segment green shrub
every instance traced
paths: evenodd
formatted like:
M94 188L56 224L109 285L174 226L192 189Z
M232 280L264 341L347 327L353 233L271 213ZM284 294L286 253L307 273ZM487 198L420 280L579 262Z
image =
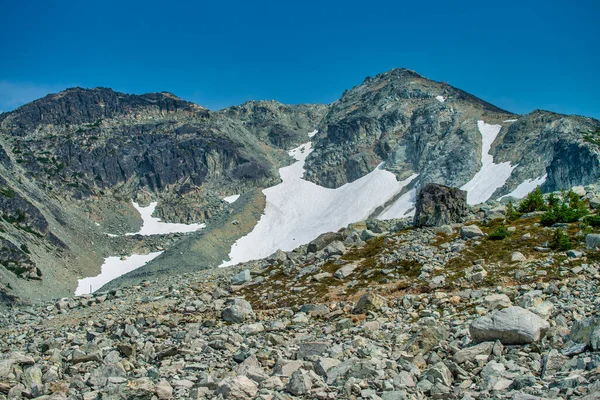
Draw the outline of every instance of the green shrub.
M556 250L565 251L572 249L573 245L568 236L562 229L556 229L554 232L551 247Z
M534 191L529 193L526 198L522 200L519 206L519 213L527 213L537 211L543 211L547 210L546 203L542 192L540 187L538 186Z
M488 239L493 240L502 240L510 236L512 234L503 226L499 226L489 235Z
M522 214L520 212L516 210L512 201L511 199L506 206L506 212L507 220L512 221L513 221L521 217Z
M579 198L580 197L571 190L568 192L563 192L560 199L555 196L551 196L548 200L548 209L541 217L540 221L543 226L551 226L556 223L570 223L575 222L589 213L584 201Z
M592 227L600 227L600 216L596 216L598 215L594 216L589 216L584 219L584 222L588 225Z

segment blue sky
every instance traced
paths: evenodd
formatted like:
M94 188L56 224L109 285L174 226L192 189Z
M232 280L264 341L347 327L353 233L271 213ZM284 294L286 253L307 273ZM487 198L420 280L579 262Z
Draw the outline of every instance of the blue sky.
M537 108L600 118L600 22L600 4L597 0L443 1L322 1L305 0L301 2L265 1L190 2L178 1L118 1L0 0L0 110L6 111L46 94L74 86L90 87L103 86L129 93L168 91L214 110L253 99L274 99L285 103L332 102L346 89L359 84L365 78L396 67L410 68L431 79L445 81L510 111L525 113Z

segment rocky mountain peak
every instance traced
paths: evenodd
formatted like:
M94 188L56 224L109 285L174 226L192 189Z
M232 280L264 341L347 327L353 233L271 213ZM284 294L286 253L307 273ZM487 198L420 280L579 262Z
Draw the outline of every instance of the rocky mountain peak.
M108 88L101 87L90 89L77 87L67 89L56 94L50 94L40 99L20 107L4 116L1 127L7 129L14 136L21 136L42 126L94 124L103 119L111 119L141 113L151 113L162 115L181 113L203 117L208 116L208 110L193 103L181 99L169 93L151 93L139 95L120 93Z

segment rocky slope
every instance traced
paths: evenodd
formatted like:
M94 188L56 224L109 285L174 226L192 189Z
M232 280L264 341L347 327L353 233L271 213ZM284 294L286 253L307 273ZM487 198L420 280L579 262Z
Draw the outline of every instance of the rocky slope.
M288 155L276 146L295 143L294 135L312 130L324 111L325 105L284 106L273 102L250 104L215 113L166 93L128 95L103 88L91 89L74 88L36 101L0 116L0 288L13 287L13 292L25 298L52 298L71 290L77 277L88 276L98 269L103 258L119 247L118 240L107 240L105 232L120 234L136 231L141 223L130 203L132 199L145 203L159 200L156 215L166 221L187 223L217 221L228 215L231 209L221 198L275 184L280 180L276 168L289 162Z
M600 258L600 230L579 221L543 228L538 212L511 219L505 206L493 203L470 209L464 223L412 229L410 220L370 221L353 224L343 231L323 235L306 246L237 267L196 272L152 280L126 288L5 311L0 320L0 399L27 398L62 399L201 399L424 399L597 399L600 392L600 320L597 313ZM568 252L548 247L557 229L564 231L575 247ZM575 189L587 206L600 206L597 186ZM493 232L502 225L512 235L493 241Z

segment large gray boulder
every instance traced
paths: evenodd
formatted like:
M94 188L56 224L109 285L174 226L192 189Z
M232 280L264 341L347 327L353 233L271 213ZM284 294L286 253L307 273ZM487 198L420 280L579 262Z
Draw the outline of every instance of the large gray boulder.
M234 299L229 306L222 311L221 315L222 319L229 322L238 323L244 322L247 319L253 314L253 310L250 304L246 300L242 299Z
M549 323L533 313L518 306L516 306L496 311L483 317L478 318L471 323L469 330L472 338L475 343L499 340L502 344L509 345L514 345L527 344L539 341L545 334L549 327Z
M462 222L467 215L468 211L467 204L467 192L459 189L437 184L430 183L425 185L419 194L416 203L416 210L414 220L415 227L434 226L440 226L449 224Z
M307 251L309 253L315 253L327 247L331 243L337 241L341 241L345 239L342 234L338 232L328 232L320 235L315 239L308 244Z
M586 237L586 245L588 249L600 248L600 234L587 234Z
M579 320L574 323L568 338L574 342L589 345L594 350L600 350L600 316L594 316L592 317L586 318Z

